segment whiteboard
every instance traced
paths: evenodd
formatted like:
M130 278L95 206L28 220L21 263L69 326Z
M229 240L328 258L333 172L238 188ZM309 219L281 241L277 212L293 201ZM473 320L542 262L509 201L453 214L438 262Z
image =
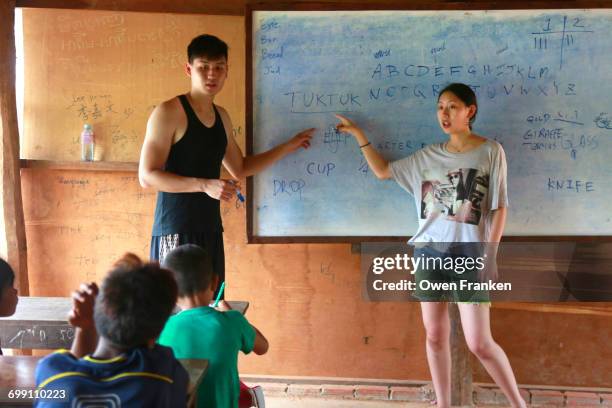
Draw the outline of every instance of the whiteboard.
M356 142L348 135L336 133L334 112L341 112L360 125L381 154L389 160L401 159L427 144L448 140L436 121L437 92L450 82L464 82L475 90L480 107L473 131L501 143L507 155L509 210L505 235L521 236L612 235L610 204L612 197L612 52L612 10L438 11L252 11L251 69L252 148L254 153L266 151L303 128L318 128L311 149L287 157L252 179L250 229L254 237L340 237L412 236L418 225L413 198L392 180L380 181L369 170Z

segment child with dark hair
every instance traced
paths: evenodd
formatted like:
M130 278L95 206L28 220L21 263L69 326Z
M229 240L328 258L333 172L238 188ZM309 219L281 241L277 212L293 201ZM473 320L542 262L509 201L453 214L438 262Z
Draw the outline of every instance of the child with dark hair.
M202 408L233 408L242 406L241 389L237 367L238 351L249 353L253 351L260 356L268 351L268 343L264 336L237 311L231 310L226 302L219 303L219 311L209 306L219 282L218 275L214 273L211 260L207 252L200 247L193 244L187 244L178 247L167 255L163 265L173 272L178 285L179 297L178 305L184 310L169 319L159 339L159 343L171 347L178 358L190 358L207 359L209 363L206 374L197 391L197 407ZM258 405L263 399L261 395L254 395L247 401L246 406ZM256 393L262 389L256 387Z
M17 302L18 304L17 290L13 287L15 275L11 267L7 262L0 258L0 317L7 317L12 315L15 313ZM2 355L2 351L0 348L0 355Z
M82 284L80 290L73 293L73 307L68 320L76 328L75 337L71 351L61 350L42 359L36 370L36 384L39 390L57 390L65 395L65 400L39 399L34 405L39 407L93 406L149 407L185 407L187 402L188 374L175 358L171 349L155 344L157 338L175 305L177 297L177 287L171 273L154 263L143 263L134 254L127 254L118 261L104 280L99 295L96 283Z

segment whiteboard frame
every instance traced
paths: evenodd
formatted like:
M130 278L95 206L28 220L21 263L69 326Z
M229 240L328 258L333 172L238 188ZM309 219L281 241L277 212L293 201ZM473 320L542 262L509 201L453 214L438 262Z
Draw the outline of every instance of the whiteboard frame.
M389 10L416 11L449 11L453 10L482 11L494 10L501 11L523 10L612 9L612 0L596 1L586 0L549 2L541 1L530 1L497 2L493 1L459 2L442 2L417 0L409 3L396 1L375 3L341 2L301 2L297 3L281 2L269 2L247 3L245 11L245 31L246 35L245 58L246 67L245 118L246 133L245 138L247 155L254 154L253 87L253 37L252 33L254 11L323 11L328 12ZM253 176L249 176L246 181L247 203L246 207L247 217L247 244L282 243L350 243L393 241L407 241L411 236L262 236L254 234L254 205L255 200ZM612 235L551 235L523 236L509 235L501 237L503 242L540 242L563 241L586 242L612 242Z

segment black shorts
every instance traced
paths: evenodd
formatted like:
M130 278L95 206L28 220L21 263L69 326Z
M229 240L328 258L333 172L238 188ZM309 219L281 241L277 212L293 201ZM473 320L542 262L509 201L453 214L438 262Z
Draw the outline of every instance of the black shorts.
M449 262L451 266L459 261L463 263L466 257L474 258L480 255L478 244L470 245L464 243L465 247L456 252L441 252L430 247L416 248L414 252L414 258L420 257L430 260L429 267L420 266L416 271L415 276L416 289L412 295L423 302L451 302L480 304L490 302L488 290L478 290L470 289L470 285L480 282L479 271L477 267L447 269L442 266Z
M213 270L219 277L219 284L217 290L225 280L225 261L224 254L223 233L220 229L219 231L194 233L179 233L160 236L153 236L151 240L150 260L157 261L162 264L165 257L169 252L178 246L186 244L195 244L205 249L210 255L212 262ZM215 298L217 295L217 291L215 291ZM225 298L223 293L221 299Z

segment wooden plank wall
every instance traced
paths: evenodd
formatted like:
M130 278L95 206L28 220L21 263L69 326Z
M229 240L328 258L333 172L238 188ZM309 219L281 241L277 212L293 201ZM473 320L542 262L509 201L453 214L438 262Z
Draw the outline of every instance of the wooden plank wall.
M26 107L23 158L55 160L78 160L78 136L83 120L71 104L76 97L111 95L117 116L110 112L97 123L104 160L137 160L146 120L151 105L189 89L179 61L190 38L204 31L216 33L230 42L230 78L218 102L231 112L240 146L244 147L244 21L242 17L201 16L33 9L24 11L26 42ZM223 205L228 282L227 297L251 301L248 318L268 336L272 345L268 355L241 357L241 372L256 374L350 377L423 380L429 378L424 349L424 336L418 303L367 303L362 300L358 253L352 255L349 244L300 244L246 245L245 209L238 201ZM134 172L97 172L35 168L22 170L23 197L28 245L28 259L31 295L66 296L83 280L101 280L112 261L127 249L146 257L155 198L154 192L141 190ZM612 334L610 317L493 309L493 334L507 351L520 383L603 387L612 384L612 357L607 343ZM140 37L172 24L179 32L171 43L159 42L161 50L137 43ZM123 32L126 48L111 53L100 48ZM475 381L491 381L480 367L476 368ZM151 57L160 70L152 71L146 61ZM127 130L114 138L112 126ZM128 72L112 70L117 63ZM125 118L125 108L134 110ZM92 103L85 107L91 113Z

